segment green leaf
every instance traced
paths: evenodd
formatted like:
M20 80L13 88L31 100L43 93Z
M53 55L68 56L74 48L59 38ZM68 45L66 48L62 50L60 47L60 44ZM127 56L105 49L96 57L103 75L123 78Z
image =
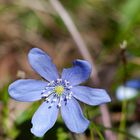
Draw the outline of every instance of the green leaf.
M127 0L125 4L122 5L120 12L121 16L120 25L120 29L122 32L126 32L130 29L134 27L134 23L135 24L139 21L140 23L140 13L139 15L140 11L140 0Z

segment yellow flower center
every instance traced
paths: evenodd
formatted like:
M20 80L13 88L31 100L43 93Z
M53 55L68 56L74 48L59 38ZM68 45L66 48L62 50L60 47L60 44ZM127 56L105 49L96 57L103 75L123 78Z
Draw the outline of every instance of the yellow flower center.
M62 86L56 86L54 90L55 92L58 96L62 95L63 91L64 91L64 87Z

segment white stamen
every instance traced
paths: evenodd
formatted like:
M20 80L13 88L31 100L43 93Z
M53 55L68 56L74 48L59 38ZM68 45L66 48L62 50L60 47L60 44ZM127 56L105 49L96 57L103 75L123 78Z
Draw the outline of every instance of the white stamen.
M61 107L61 102L63 99L61 95L59 98L58 107Z
M58 107L61 107L61 103L58 103Z
M50 82L52 86L54 84L54 80Z
M45 87L45 90L52 89L54 89L54 87L50 87L52 86L48 87Z
M68 94L67 92L66 99L68 100L72 98L72 96L73 92L71 90Z
M50 86L54 86L52 85L56 82L54 80L52 81L46 85Z
M60 100L63 101L63 97L61 96Z
M70 83L66 80L64 80L65 87L66 86L70 85L68 84Z
M51 86L51 83L46 84L49 86Z
M41 94L45 93L46 90L43 90Z
M43 93L42 98L46 98L48 95L49 94L44 94Z
M71 97L73 93L71 90L69 94Z
M69 81L65 80L63 81L67 84L69 84Z
M69 96L69 100L70 100L72 96Z
M66 99L69 99L69 96L66 96Z
M56 102L58 100L55 98L51 101Z
M69 95L65 97L67 98L65 99L70 100L72 96L70 95Z
M67 89L71 89L72 87L73 86L69 86L68 88L67 86Z
M62 79L57 79L57 83L61 83L62 81Z
M48 93L44 94L42 94L42 98L46 101L49 102L50 100L50 96L55 93L52 91L48 91Z
M51 93L54 93L52 91L48 91L49 96Z
M46 86L45 88L46 90L51 87Z
M45 98L45 101L49 102L50 100L50 98Z
M49 107L52 107L53 105L53 103L51 103Z

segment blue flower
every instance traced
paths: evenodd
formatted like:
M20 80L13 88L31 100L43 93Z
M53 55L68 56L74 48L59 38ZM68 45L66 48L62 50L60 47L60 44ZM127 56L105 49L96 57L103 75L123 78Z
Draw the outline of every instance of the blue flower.
M32 126L31 131L35 136L41 137L51 128L52 128L55 123L58 116L59 110L60 110L63 119L66 125L70 131L77 133L81 133L85 131L89 125L89 121L85 118L83 114L77 99L87 104L92 105L98 105L112 101L104 89L96 89L85 86L78 85L83 82L89 78L91 71L91 66L88 61L78 59L73 62L73 67L67 69L63 69L61 77L60 77L55 65L52 63L52 59L43 51L37 48L34 48L30 50L28 57L29 62L33 69L45 79L46 81L41 80L25 79L18 80L14 82L10 85L8 90L11 97L17 101L30 102L42 99L44 99L44 101L38 109L33 116L32 121Z
M140 89L140 79L135 79L127 81L125 85L128 87L135 88L136 89Z

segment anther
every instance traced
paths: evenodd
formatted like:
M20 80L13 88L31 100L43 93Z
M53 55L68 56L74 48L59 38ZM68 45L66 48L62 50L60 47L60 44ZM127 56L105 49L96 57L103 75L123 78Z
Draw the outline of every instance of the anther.
M69 98L69 96L66 96L67 101Z
M73 93L74 92L70 91L69 95L72 95Z
M58 100L55 98L51 101L56 102Z
M66 80L64 80L65 85L68 86L69 84L70 83Z
M52 86L54 83L55 83L54 80L50 82Z
M45 88L46 90L51 87L46 86Z
M42 94L42 98L46 101L49 102L50 101L49 97L53 94L55 93L52 91L48 91L48 93L44 94Z
M67 89L71 89L72 87L73 86L69 86L68 88L67 86Z
M44 94L46 90L43 90L41 94Z
M69 96L69 100L70 100L72 96Z
M45 101L49 102L50 100L50 98L45 98Z
M42 98L46 98L48 95L47 94L43 94L42 97Z
M57 83L61 83L62 81L62 79L57 79Z
M61 103L57 103L59 104L56 106L61 107Z
M61 107L61 101L63 100L62 95L59 99L58 105L56 106Z
M48 95L49 95L54 92L48 91Z
M46 84L49 86L51 86L51 83Z
M53 104L52 102L49 107L50 109L53 105Z
M55 82L54 80L52 81L46 85L51 86L55 83Z

